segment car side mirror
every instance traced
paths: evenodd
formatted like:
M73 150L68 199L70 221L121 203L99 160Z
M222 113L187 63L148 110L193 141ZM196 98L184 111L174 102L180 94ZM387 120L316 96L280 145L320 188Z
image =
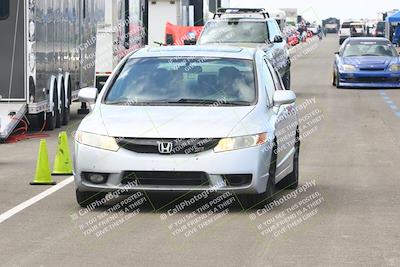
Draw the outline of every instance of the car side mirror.
M277 34L274 38L274 41L272 42L277 43L282 43L283 41L283 40L282 36L278 35Z
M84 102L92 104L95 103L98 95L98 91L97 88L88 87L80 89L78 96L80 102Z
M333 54L338 55L339 55L340 52L336 52Z
M295 103L296 99L296 95L293 91L289 90L277 90L279 91L275 91L273 98L274 104L275 107L279 107L282 105L291 104Z

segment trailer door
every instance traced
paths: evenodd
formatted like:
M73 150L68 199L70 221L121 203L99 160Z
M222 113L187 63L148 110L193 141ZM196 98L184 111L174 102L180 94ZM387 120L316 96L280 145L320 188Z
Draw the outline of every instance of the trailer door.
M24 75L25 71L24 66L24 0L0 0L0 32L1 36L0 47L0 57L1 61L0 68L0 101L21 100L25 100L25 80Z

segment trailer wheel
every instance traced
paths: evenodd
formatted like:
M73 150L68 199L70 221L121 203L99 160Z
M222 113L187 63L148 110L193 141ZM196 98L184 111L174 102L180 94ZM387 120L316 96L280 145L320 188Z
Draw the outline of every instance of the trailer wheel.
M30 122L29 126L29 130L34 131L40 131L42 130L45 118L45 113L43 112L36 114L30 114L26 115L28 119L29 123Z
M56 87L56 83L54 87L53 98L53 110L49 112L46 113L46 130L50 131L54 130L57 126L57 117L59 118L58 99L58 95Z
M63 106L64 110L64 112L62 118L62 124L64 125L68 125L69 123L70 118L70 114L71 96L72 98L71 91L71 82L69 79L68 83L68 87L66 92L67 96L67 97L64 98L66 102L67 98L68 99L67 103ZM64 90L63 92L65 92Z
M61 96L58 96L58 92L57 95L57 104L55 104L56 108L56 128L60 128L62 125L62 120L64 112L64 109L63 104L65 107L65 94L63 93L64 87L62 84L61 88L60 93L61 91ZM61 108L59 109L58 107L60 103Z

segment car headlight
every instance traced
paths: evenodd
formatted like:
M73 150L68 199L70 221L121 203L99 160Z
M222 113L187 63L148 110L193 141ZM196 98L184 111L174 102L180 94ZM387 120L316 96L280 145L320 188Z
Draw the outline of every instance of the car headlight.
M235 150L252 147L264 144L268 141L266 133L262 133L260 134L237 137L228 138L224 138L219 141L218 145L214 148L214 152L218 153L219 152L223 152Z
M347 72L349 72L356 71L356 67L353 65L348 64L344 64L343 66L342 64L342 69Z
M394 72L399 72L400 70L400 64L392 64L391 66L390 64L389 71Z
M115 139L115 138L107 136L90 133L79 131L77 131L75 136L75 140L79 143L85 145L115 152L119 149L119 147Z

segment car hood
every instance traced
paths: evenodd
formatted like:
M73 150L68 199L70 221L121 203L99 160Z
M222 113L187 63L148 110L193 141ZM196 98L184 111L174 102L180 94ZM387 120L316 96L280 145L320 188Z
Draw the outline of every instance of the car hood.
M396 61L395 58L391 57L387 57L367 56L364 56L360 57L344 57L343 59L343 63L345 64L349 64L354 65L358 67L377 68L385 68L394 61Z
M143 138L218 138L230 136L235 127L248 115L256 108L254 106L236 107L220 107L188 106L117 106L101 104L99 108L103 124L109 136L118 137Z

